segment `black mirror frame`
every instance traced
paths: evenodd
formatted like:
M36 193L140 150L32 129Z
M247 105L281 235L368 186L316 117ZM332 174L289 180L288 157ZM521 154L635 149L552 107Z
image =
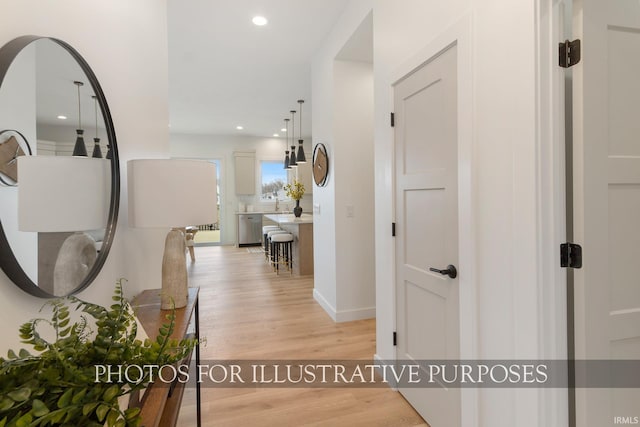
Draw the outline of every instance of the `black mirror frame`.
M120 179L119 160L115 132L112 119L108 105L102 89L93 71L81 55L72 46L61 40L55 38L40 36L28 35L13 39L0 48L0 88L8 70L15 58L25 47L39 39L47 39L59 45L71 55L79 65L87 77L96 95L104 120L110 150L112 155L111 162L111 191L109 212L105 235L101 249L93 266L78 288L74 290L72 294L82 291L93 282L106 262L115 235L120 199ZM0 266L10 280L27 293L37 297L48 298L59 297L44 291L35 284L24 271L18 262L11 248L0 219Z

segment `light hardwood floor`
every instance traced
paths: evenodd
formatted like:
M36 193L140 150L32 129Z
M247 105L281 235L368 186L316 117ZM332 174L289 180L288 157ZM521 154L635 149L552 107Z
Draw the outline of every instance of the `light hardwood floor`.
M201 358L204 364L206 360L261 359L272 360L307 359L330 359L371 360L375 350L375 320L367 320L336 324L312 298L313 277L276 276L264 261L264 255L248 252L245 248L219 247L196 247L196 263L189 263L190 286L200 286L200 322L201 334L208 342L202 347ZM388 388L249 388L229 389L204 387L202 391L202 418L204 426L391 426L395 427L427 425L400 394ZM186 427L195 426L195 389L189 388L185 392L179 425Z

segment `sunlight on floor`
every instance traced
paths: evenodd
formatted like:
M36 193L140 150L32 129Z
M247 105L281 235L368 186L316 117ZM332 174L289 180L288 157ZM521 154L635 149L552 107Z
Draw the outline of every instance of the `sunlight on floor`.
M194 240L195 244L204 243L216 243L220 242L220 230L199 230L196 234Z

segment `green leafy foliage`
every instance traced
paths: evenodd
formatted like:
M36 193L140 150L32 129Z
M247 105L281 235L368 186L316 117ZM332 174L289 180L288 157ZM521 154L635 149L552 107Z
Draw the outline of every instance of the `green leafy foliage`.
M198 341L191 339L178 341L170 337L175 327L175 315L173 311L167 317L167 322L161 326L157 340L136 340L137 323L129 302L124 298L121 278L116 284L112 304L108 309L73 297L51 300L43 306L51 311L50 319L38 318L23 324L18 331L23 343L33 347L35 354L23 349L16 353L10 349L6 358L0 358L0 427L79 426L140 426L140 408L121 409L117 398L148 386L152 370L144 370L141 377L123 375L112 377L97 374L98 366L112 366L114 371L131 366L160 366L178 362L185 358ZM71 309L79 311L80 320L72 323ZM51 330L41 334L39 330L43 326ZM54 335L55 339L49 341L42 336ZM95 331L91 329L89 318L95 326Z

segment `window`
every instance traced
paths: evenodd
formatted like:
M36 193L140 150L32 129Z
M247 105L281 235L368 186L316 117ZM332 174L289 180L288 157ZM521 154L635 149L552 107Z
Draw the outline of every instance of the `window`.
M261 161L261 200L264 201L274 200L277 198L281 200L286 198L283 188L287 181L287 170L284 169L282 161Z

